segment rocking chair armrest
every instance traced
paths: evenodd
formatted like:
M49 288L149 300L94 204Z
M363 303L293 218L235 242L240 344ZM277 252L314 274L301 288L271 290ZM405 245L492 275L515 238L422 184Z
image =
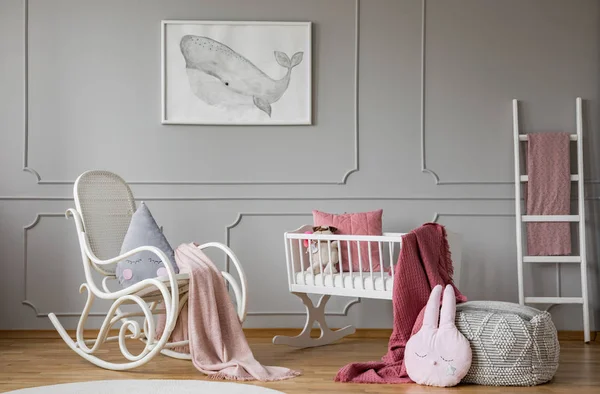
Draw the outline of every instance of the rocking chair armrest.
M141 246L127 252L113 258L105 260L102 260L95 256L89 247L86 248L86 254L91 261L95 264L100 265L108 265L116 263L139 252L146 251L150 252L158 256L163 263L167 266L168 265L173 272L174 272L172 263L162 250L156 247L152 246ZM169 271L169 268L166 269Z
M232 285L237 302L238 308L238 315L241 322L244 322L247 312L247 279L242 266L239 260L232 250L227 246L221 243L215 242L211 242L196 246L201 250L212 247L222 250L229 258L233 263L237 271L240 282L241 290L237 288L237 284L234 284L232 275L223 275L226 280ZM224 271L222 274L226 274Z

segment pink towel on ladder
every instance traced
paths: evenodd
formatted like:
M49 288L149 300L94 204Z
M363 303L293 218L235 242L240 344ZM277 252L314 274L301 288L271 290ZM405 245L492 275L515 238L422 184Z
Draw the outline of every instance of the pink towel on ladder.
M570 138L568 133L528 133L527 172L529 178L527 186L526 201L528 215L570 215L570 191L571 187L570 174ZM571 249L570 222L533 222L527 224L527 255L570 255Z
M189 273L189 300L180 313L170 340L176 342L189 339L189 349L194 367L214 379L238 380L243 381L249 380L272 381L296 377L300 372L281 367L261 365L254 357L248 344L241 325L220 272L208 257L193 244L181 244L175 252L175 259L181 273ZM157 331L159 335L163 332L165 323L165 314L160 314L158 321ZM173 349L180 352L188 352L188 347Z

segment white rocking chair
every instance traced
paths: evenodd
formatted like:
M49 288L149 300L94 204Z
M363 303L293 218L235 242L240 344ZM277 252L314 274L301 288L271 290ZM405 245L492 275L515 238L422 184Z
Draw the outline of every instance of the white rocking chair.
M88 171L79 176L74 185L74 198L77 209L69 209L65 214L74 218L77 229L86 282L80 286L80 292L86 289L88 297L76 330L76 342L72 339L53 313L49 314L49 318L66 344L81 357L102 368L113 370L128 370L145 364L159 353L178 359L191 359L190 354L175 352L172 348L188 345L188 341L168 342L177 320L178 314L187 301L189 279L187 274L175 274L173 264L160 249L150 246L140 247L118 256L132 216L136 208L132 192L124 180L115 174L105 171ZM164 263L168 276L144 280L130 287L116 291L110 291L106 283L116 279L114 271L116 263L140 251L151 251ZM236 268L238 273L240 284L227 272L221 273L233 291L236 301L238 315L241 322L245 321L247 305L247 282L241 264L230 248L220 243L210 242L197 247L203 249L214 247L225 252ZM84 340L84 327L95 297L113 301L96 339ZM104 342L118 341L121 353L129 361L118 363L105 361L95 355ZM145 344L144 350L134 356L127 348L126 339L139 339ZM166 314L165 329L158 339L155 335L154 314ZM123 312L120 307L127 304L137 304L142 312ZM92 276L92 268L105 276L99 289ZM109 331L117 322L121 323L118 336L108 337ZM133 317L143 317L143 327L138 323ZM162 303L164 308L156 308Z

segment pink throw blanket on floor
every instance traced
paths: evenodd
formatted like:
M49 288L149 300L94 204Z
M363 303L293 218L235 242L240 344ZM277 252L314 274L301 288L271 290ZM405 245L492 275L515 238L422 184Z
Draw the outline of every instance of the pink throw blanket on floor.
M568 133L532 133L528 135L527 166L528 181L526 197L527 215L570 215L570 192L571 188L570 173L570 139ZM570 222L544 222L536 223L527 223L527 255L569 255L571 251Z
M192 356L193 365L200 371L214 379L274 381L295 377L301 373L283 367L263 366L254 357L245 337L239 320L220 272L205 254L193 244L182 244L175 252L175 259L181 273L190 274L188 303L183 307L171 337L171 341L181 341L189 339L189 350ZM165 325L165 314L159 316L157 332L162 333ZM188 347L173 349L180 352L188 352Z
M432 288L439 284L444 286L451 283L453 270L450 252L446 237L446 232L443 226L433 223L427 223L402 237L402 249L395 270L393 290L393 314L394 318L393 331L388 344L388 353L379 361L349 364L341 369L334 380L341 382L366 383L407 383L411 381L406 372L404 364L404 354L405 346L409 338L421 328L423 320L423 314ZM466 297L455 288L457 302L466 302Z

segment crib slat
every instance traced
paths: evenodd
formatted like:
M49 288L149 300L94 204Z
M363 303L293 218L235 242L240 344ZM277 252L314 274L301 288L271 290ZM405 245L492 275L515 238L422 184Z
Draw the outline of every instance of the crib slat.
M393 261L393 249L394 245L392 241L388 243L389 247L390 265L391 266L392 278L395 278L394 271L395 265Z
M355 289L354 279L353 275L352 258L351 254L350 241L347 241L346 243L347 249L348 263L351 281L352 283L352 289Z
M332 258L331 251L331 240L329 240L327 241L328 245L328 265L331 265ZM335 284L333 280L333 274L332 277L332 283L335 288ZM327 269L327 266L324 268ZM331 273L332 275L332 272Z
M300 257L300 272L304 273L304 264L302 243L304 241L299 239L298 241L298 245ZM295 281L296 283L296 275L294 275ZM302 275L304 275L303 273Z
M288 283L292 283L293 280L291 275L292 275L296 273L293 273L293 266L290 266L291 262L290 261L290 255L291 251L289 247L290 244L287 237L287 233L285 233L284 236L285 253L286 259L286 266L288 277Z
M290 272L294 272L295 263L294 260L294 256L292 239L288 239L289 243L289 250L291 258L290 268ZM295 277L295 273L293 276ZM295 279L293 280L295 281Z
M334 274L333 271L334 267L335 269L335 264L332 263L332 259L331 240L328 240L328 248L329 262L328 264L331 268L331 272L327 273L331 275L332 285L334 287L336 287ZM343 280L342 279L342 289L344 286Z
M313 263L314 265L312 254L313 256L312 249L312 240L309 240L309 253L308 251L309 257L310 269L309 269L311 276L312 280L311 284L314 285L315 285L315 281ZM303 277L305 280L305 285L306 283L306 277L304 274Z
M321 285L324 286L324 274L322 260L321 248L321 244L320 240L317 240L318 250L318 257L320 270L321 276Z
M362 256L361 252L360 241L357 241L358 251L359 264L360 276L361 288L364 289L363 273L362 266Z
M342 264L342 245L340 241L338 241L338 260L339 270L338 274L343 288L345 288L345 282L343 277Z
M386 283L384 279L384 263L382 255L382 245L380 241L378 241L379 260L379 264L381 277L383 289L384 291L388 290L386 288Z
M368 254L370 273L370 277L372 285L372 290L375 290L375 285L373 273L373 267L371 246L371 242L368 242Z

